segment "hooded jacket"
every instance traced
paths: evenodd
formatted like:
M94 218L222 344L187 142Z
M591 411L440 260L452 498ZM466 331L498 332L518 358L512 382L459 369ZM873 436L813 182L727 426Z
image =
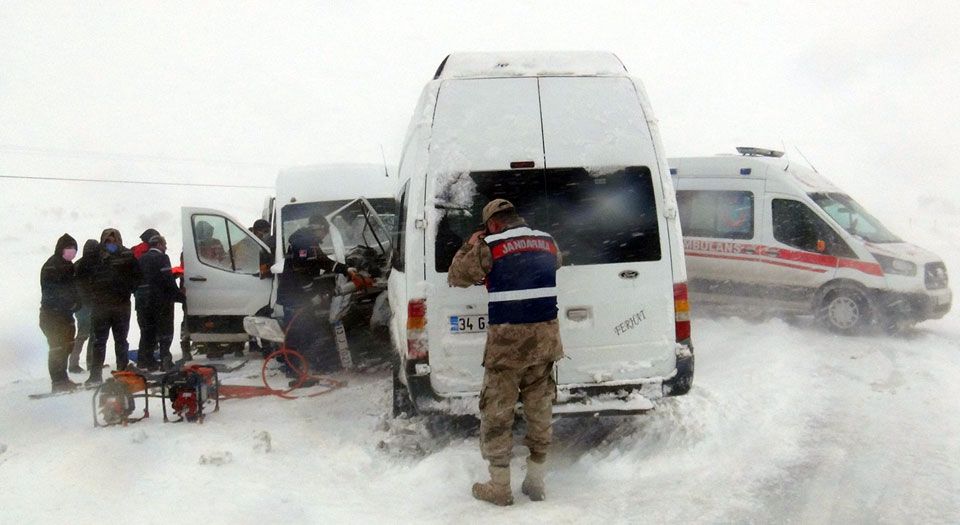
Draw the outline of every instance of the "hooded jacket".
M75 280L74 263L63 258L63 251L68 248L77 248L77 243L70 235L65 234L58 239L53 255L42 266L40 274L41 296L41 310L58 313L65 315L70 315L79 308L79 298L77 292Z
M81 257L74 265L76 278L77 289L83 306L88 307L92 307L93 299L92 276L100 258L99 253L99 242L94 239L88 239L83 246Z
M149 228L140 235L140 239L142 242L134 246L131 250L135 258L138 260L150 249L149 240L154 236L160 235L158 231L152 228Z
M129 303L130 296L139 284L141 279L139 266L131 251L122 245L122 237L116 229L108 228L101 233L98 259L93 266L89 279L91 305L95 308L102 306L115 306ZM106 240L111 236L115 239L117 246L116 252L112 253L107 249Z

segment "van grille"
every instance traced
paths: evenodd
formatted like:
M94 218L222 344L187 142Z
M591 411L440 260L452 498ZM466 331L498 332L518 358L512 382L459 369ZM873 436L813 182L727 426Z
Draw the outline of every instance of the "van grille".
M933 263L927 263L925 266L925 287L931 290L947 288L948 284L948 279L946 267L943 262L937 262Z

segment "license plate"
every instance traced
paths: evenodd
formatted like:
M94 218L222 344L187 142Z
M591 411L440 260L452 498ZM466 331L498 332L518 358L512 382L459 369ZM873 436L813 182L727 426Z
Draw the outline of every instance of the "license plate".
M450 316L450 329L451 333L472 333L485 332L487 327L487 315L466 315L462 316Z

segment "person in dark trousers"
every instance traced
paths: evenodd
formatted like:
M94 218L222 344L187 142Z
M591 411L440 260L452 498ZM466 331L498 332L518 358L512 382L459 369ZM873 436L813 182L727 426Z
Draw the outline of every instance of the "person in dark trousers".
M102 382L102 366L104 361L107 341L112 331L118 370L125 370L128 366L128 345L127 338L131 313L130 297L141 281L139 266L131 251L123 246L120 231L109 227L101 233L99 259L93 268L87 284L90 288L92 295L92 327L94 342L93 358L88 360L90 376L85 383L94 384Z
M309 217L308 225L297 230L290 236L286 262L278 288L278 302L284 306L284 321L287 328L287 346L300 352L309 362L313 370L331 371L338 369L340 365L332 329L328 320L330 302L336 283L331 279L320 279L322 274L341 274L355 281L361 280L344 265L331 259L322 251L321 246L330 229L329 222L321 213Z
M80 300L80 308L75 314L77 331L74 346L69 358L69 373L83 373L84 369L80 367L79 360L85 344L88 348L87 354L88 362L92 351L91 325L92 303L89 287L84 286L85 281L84 276L99 258L99 243L94 239L88 239L84 245L81 257L75 264L77 283L77 289Z
M152 237L160 234L156 229L148 228L139 237L141 242L130 249L133 254L135 259L139 260L150 248L148 241ZM144 322L142 312L141 313L143 300L140 296L140 287L134 293L134 308L140 333L140 337L138 345L138 349L143 349L145 342L143 337L144 329ZM138 353L138 365L139 363L139 351Z
M65 234L58 239L53 255L46 260L40 271L41 303L39 315L39 325L48 343L48 368L53 392L73 390L78 385L70 380L67 374L67 361L74 344L75 328L73 314L79 307L79 299L76 287L74 266L72 262L77 252L77 243L70 235Z
M165 370L172 370L173 364L170 350L174 333L174 306L176 302L183 302L185 298L173 275L171 262L166 253L166 241L160 234L149 238L150 250L141 256L139 262L142 275L142 283L138 289L140 293L140 313L143 319L143 332L142 337L143 345L139 350L139 367L149 370L155 370L161 367ZM159 364L157 360L156 351L159 350Z

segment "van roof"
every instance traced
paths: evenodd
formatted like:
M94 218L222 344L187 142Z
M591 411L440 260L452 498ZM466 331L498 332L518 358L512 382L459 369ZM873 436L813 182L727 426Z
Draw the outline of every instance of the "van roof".
M594 51L528 51L524 52L513 51L509 52L472 52L454 53L447 56L436 72L435 79L555 76L626 76L627 70L617 56L610 52Z
M276 181L277 202L279 206L287 205L293 198L297 202L315 202L354 199L359 197L374 198L393 197L396 183L396 177L386 177L383 164L322 164L298 167L281 170Z
M817 192L842 192L833 183L818 173L807 167L783 157L724 154L719 154L714 156L669 158L668 163L672 175L681 178L727 178L764 180L768 182L768 191L792 191L804 193Z

